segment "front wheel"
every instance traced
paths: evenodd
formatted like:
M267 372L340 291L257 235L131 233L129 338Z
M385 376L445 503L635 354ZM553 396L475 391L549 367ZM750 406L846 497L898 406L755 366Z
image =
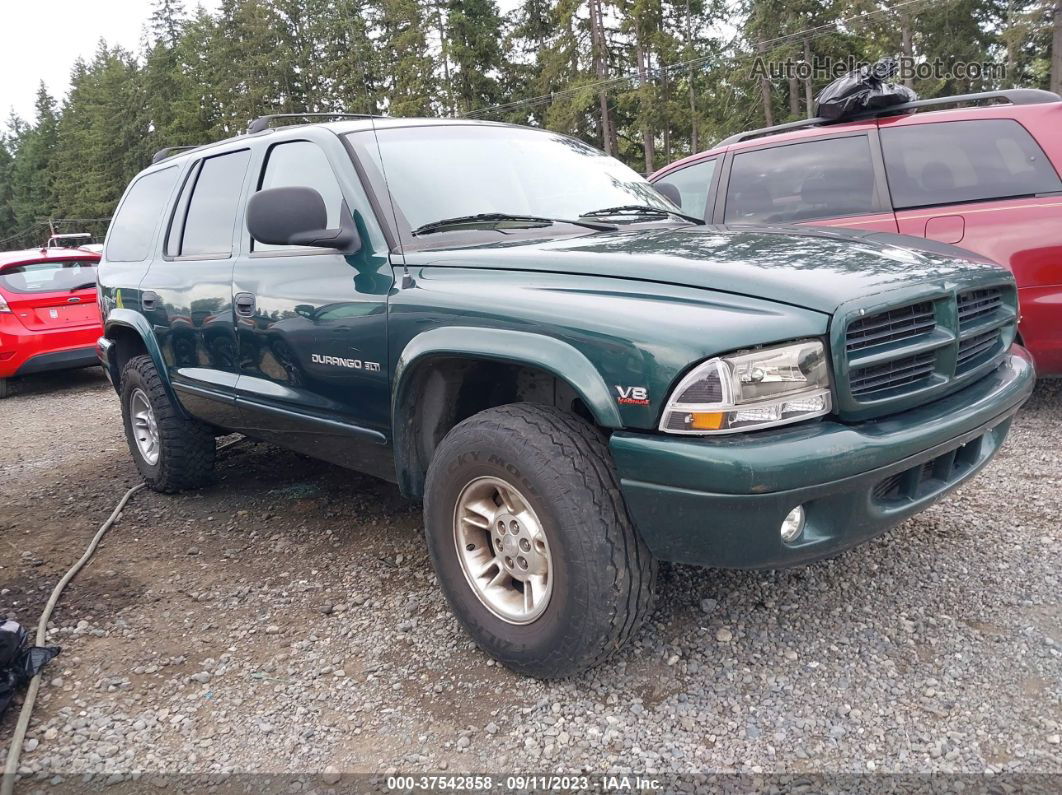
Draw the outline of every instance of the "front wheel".
M429 552L443 590L461 623L484 650L516 672L544 678L567 677L599 663L621 647L651 612L656 568L650 552L634 530L622 500L606 444L594 428L572 415L547 406L518 404L489 409L459 424L444 438L431 462L426 483L425 518Z

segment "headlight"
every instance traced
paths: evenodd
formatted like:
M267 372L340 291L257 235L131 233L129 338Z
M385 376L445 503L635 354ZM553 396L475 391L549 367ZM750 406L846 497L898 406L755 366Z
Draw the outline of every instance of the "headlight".
M691 434L720 434L780 425L823 415L831 410L831 397L825 348L821 342L813 340L715 358L698 365L674 389L662 415L660 430L668 433Z

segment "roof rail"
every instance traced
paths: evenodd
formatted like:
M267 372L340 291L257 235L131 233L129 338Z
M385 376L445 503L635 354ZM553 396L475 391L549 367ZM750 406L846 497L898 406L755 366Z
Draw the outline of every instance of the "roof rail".
M180 151L185 151L198 148L202 146L200 143L196 145L188 145L164 147L155 153L152 158L151 163L153 165Z
M327 112L310 112L308 113L292 113L272 114L259 117L251 121L248 125L246 133L251 134L261 132L269 128L270 123L275 119L292 118L326 117L335 118L355 118L359 119L376 118L384 118L378 115L337 112L333 113Z
M844 123L900 114L943 105L972 103L999 100L1014 105L1039 104L1062 101L1062 97L1053 92L1037 89L1009 89L1011 90L990 91L917 100L854 115L844 119L834 120L818 117L761 128L733 135L720 142L717 146L724 146L767 135L815 126Z

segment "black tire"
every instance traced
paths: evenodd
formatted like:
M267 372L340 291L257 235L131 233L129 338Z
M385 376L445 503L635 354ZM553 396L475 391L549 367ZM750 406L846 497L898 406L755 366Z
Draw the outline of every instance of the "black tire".
M7 398L10 394L10 379L6 378L0 378L0 399Z
M192 419L185 419L169 397L154 363L148 355L142 355L131 358L122 371L121 380L121 397L123 421L128 445L138 469L149 487L156 491L170 493L202 486L210 482L212 478L216 451L214 432L210 426ZM146 396L154 416L159 435L158 460L150 464L141 452L134 437L130 407L132 396L139 390Z
M424 506L427 544L440 584L461 624L487 653L516 672L540 678L558 678L574 675L607 659L633 635L652 610L657 565L627 515L606 443L597 429L573 415L547 406L515 404L485 410L459 424L443 439L432 460L427 476ZM485 606L464 575L455 540L455 509L465 486L482 477L498 478L518 486L545 530L553 563L553 591L542 614L530 623L516 624L504 620Z

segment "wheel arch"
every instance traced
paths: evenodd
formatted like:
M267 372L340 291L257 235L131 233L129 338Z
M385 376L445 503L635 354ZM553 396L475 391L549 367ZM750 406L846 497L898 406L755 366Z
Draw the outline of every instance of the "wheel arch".
M112 343L106 355L106 365L111 375L111 381L117 391L121 392L121 374L128 361L138 355L148 355L154 364L168 396L183 416L187 416L172 387L168 371L157 340L147 320L139 313L125 308L114 308L108 315L105 322L104 337Z
M433 452L450 428L478 411L512 402L539 402L564 408L603 428L622 428L621 416L599 372L583 354L565 341L529 332L449 326L425 332L409 342L396 363L391 412L397 481L403 493L414 498L422 497L425 477Z

